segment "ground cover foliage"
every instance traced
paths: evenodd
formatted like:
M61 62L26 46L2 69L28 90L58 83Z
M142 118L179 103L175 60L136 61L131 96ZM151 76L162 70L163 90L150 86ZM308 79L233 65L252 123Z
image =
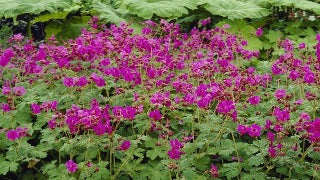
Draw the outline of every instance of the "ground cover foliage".
M248 27L250 35L236 34L238 27L232 23L244 23L241 21L223 22L215 28L210 28L210 18L200 21L198 27L188 32L182 32L180 25L161 20L158 24L150 20L145 21L141 33L133 34L134 30L125 24L107 26L98 24L98 17L89 20L90 28L82 31L80 36L61 45L52 35L46 43L35 43L18 34L9 39L9 48L1 48L0 67L1 88L0 139L0 171L1 177L9 179L150 179L208 179L212 178L229 179L318 179L320 175L318 166L320 156L319 152L320 130L319 107L320 34L305 38L311 41L299 42L280 38L277 33L270 30L265 33L263 28L252 29ZM268 62L261 59L257 46L253 45L249 41L258 41L267 39L277 47L273 49ZM267 44L262 44L262 51L269 49Z

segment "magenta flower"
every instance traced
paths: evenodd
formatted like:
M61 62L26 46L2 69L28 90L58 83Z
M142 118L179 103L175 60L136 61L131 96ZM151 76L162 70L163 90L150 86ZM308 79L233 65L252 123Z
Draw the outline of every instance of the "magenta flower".
M0 66L4 67L5 66L10 62L11 58L15 55L14 51L10 48L8 49L6 49L2 55L1 57L0 55Z
M261 134L262 127L260 127L260 126L256 124L252 124L248 131L249 136L254 137L259 137Z
M218 105L217 106L217 112L221 113L222 114L227 114L233 110L235 110L235 107L233 101L229 100L223 100L225 101L220 101Z
M279 149L282 149L283 147L284 146L280 143L278 143L276 147Z
M2 94L5 95L9 95L11 92L11 88L6 86L5 85L2 89Z
M260 103L260 98L261 100L260 96L251 96L248 100L248 102L252 105L256 105Z
M124 111L125 110L124 107L118 106L114 106L112 110L112 111L115 116L121 118L119 117L123 117Z
M205 26L211 23L211 18L209 17L206 19L204 19L200 21L201 25L204 26Z
M48 121L48 125L50 129L55 129L55 128L57 125L56 120L54 118Z
M124 140L126 141L122 142L122 144L121 144L119 149L122 151L125 151L129 149L131 145L131 142L128 140Z
M275 97L278 99L280 99L286 96L286 90L282 89L279 89L275 91Z
M312 72L307 72L304 76L304 82L308 84L311 84L315 82L315 74Z
M95 134L100 136L104 134L106 134L104 133L108 130L107 129L106 125L105 125L100 122L95 126L94 125L93 129L95 133Z
M295 80L300 77L300 73L298 71L294 70L292 70L289 74L289 78L293 80Z
M271 147L268 148L268 152L270 157L273 158L277 157L276 156L276 149L275 148L271 146Z
M299 44L298 47L300 50L305 48L306 46L307 45L303 42Z
M265 128L266 129L270 129L271 125L272 125L272 121L268 119L267 118L265 125L264 129Z
M150 34L152 31L152 29L147 27L143 28L142 29L142 34Z
M92 167L93 163L92 165L92 162L89 162L85 165L88 167Z
M305 121L309 121L311 118L307 113L303 112L299 114L301 115L299 116L300 118L301 119Z
M160 93L162 92L159 92L155 93L151 96L150 101L152 104L159 105L164 105L168 107L171 106L170 92Z
M100 65L105 66L111 65L110 64L110 59L108 58L104 59L100 62Z
M275 138L275 134L269 131L267 133L267 137L270 142L274 142Z
M134 120L136 112L136 109L130 106L126 106L123 110L123 117L131 121Z
M313 122L309 123L309 125L306 129L309 135L308 138L309 138L311 142L319 143L320 141L320 118L316 118Z
M88 84L88 80L87 79L85 76L81 76L83 77L80 77L77 79L75 84L78 86L82 87L87 85Z
M299 105L301 105L303 103L303 99L299 98L301 99L296 100L294 103L294 104Z
M170 140L171 149L167 152L167 153L169 157L170 158L176 160L180 159L180 158L183 153L182 151L181 153L181 148L183 147L182 143L177 139L173 139L175 140Z
M290 115L289 111L285 110L280 110L280 108L278 107L276 107L273 112L273 114L276 118L278 122L279 121L285 122L289 120L290 119Z
M238 113L237 110L235 110L230 114L232 115L230 115L233 121L236 122L237 120Z
M237 131L238 131L240 135L244 135L248 132L249 128L248 127L244 125L238 124Z
M277 132L281 132L285 130L284 129L282 125L278 124L276 125L275 125L273 129Z
M296 143L295 145L293 145L291 149L294 151L297 151L298 149L298 147Z
M71 77L64 77L63 80L63 84L67 87L75 86L74 85L75 83L73 78Z
M0 108L5 112L9 112L11 109L10 105L6 103L2 103Z
M149 114L149 117L156 121L160 120L162 117L161 111L157 109L153 111L152 110Z
M21 128L22 127L17 127L16 130L18 133L19 134L19 138L22 137L26 136L27 134L28 127L27 129L27 127Z
M58 103L59 102L55 100L51 102L51 108L52 110L56 110Z
M21 96L25 94L26 92L25 88L22 86L17 86L19 87L14 87L13 91L14 89L14 94L17 96Z
M231 26L228 24L224 24L223 27L225 29L229 29Z
M174 148L179 148L179 149L183 147L183 146L179 140L177 139L173 139L175 140L171 140L170 143L171 147Z
M181 153L180 149L172 149L167 152L167 153L169 157L170 158L176 160L180 159L181 157Z
M212 177L215 178L219 177L219 174L217 166L216 167L213 163L211 166L210 172Z
M256 31L256 35L257 37L261 37L263 33L263 29L259 27Z
M94 72L91 76L91 79L95 82L98 87L102 87L106 85L106 83L102 76L99 76L95 73Z
M78 165L74 162L71 160L70 160L66 162L65 165L68 171L68 172L73 173L77 171L78 167Z
M35 114L39 114L41 112L41 108L40 105L36 104L37 103L32 103L31 105L31 109L34 115Z
M12 141L13 141L19 138L20 136L19 137L19 132L16 130L10 130L6 133L7 139L8 139Z
M12 37L13 38L9 40L13 40L17 42L21 42L24 38L24 36L20 33L16 34Z
M204 97L200 99L197 103L198 107L203 108L207 108L211 102L212 100L213 99L209 98Z

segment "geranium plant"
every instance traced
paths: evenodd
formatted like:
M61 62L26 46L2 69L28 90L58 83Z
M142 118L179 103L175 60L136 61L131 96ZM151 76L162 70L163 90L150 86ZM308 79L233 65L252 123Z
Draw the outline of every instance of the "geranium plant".
M297 178L302 179L319 178L320 123L318 107L320 76L320 35L316 36L319 43L314 48L297 46L288 39L282 42L283 54L275 61L259 61L259 52L246 49L248 41L226 31L231 26L227 24L221 28L207 29L203 27L195 28L189 33L181 33L179 25L162 20L159 24L149 20L145 22L141 34L133 35L133 29L128 25L123 23L119 26L112 25L108 28L98 24L97 18L91 21L92 29L82 30L82 34L78 37L59 44L53 35L46 44L38 45L17 35L10 39L11 47L6 49L0 49L1 106L0 121L1 132L0 159L0 173L4 178L27 179L165 179L208 179L212 178L235 179ZM260 27L257 31L257 36L263 36L263 31Z

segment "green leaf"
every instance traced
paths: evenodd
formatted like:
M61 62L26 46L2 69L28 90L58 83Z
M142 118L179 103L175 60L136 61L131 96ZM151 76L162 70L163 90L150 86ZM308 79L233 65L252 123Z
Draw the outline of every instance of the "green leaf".
M102 20L106 20L113 23L118 24L121 22L126 22L126 20L125 19L121 17L121 13L117 11L118 10L111 7L113 6L106 4L105 4L100 1L94 1L92 6L92 10L97 12Z
M16 162L10 162L9 165L9 170L12 172L16 172L18 168L19 164Z
M52 113L45 113L43 112L38 115L37 116L36 122L34 124L33 129L36 130L41 130L43 126L47 124L47 123L52 117Z
M282 37L282 33L279 31L275 31L271 30L268 32L269 33L264 36L268 39L269 39L270 42L274 43L278 42L281 38Z
M255 36L256 29L250 25L248 25L246 21L242 20L225 20L216 24L217 27L221 27L225 24L229 24L231 26L227 31L231 33L238 34L236 35L248 41L248 46L245 47L245 49L252 50L257 50L262 49L263 45L263 44L258 37Z
M29 105L24 102L23 102L18 105L17 104L17 109L14 113L14 117L15 121L20 123L21 124L29 122L31 122L31 114L30 116L31 111Z
M54 12L58 11L58 9L62 9L67 8L73 5L73 4L72 0L49 0L51 1L45 0L1 0L0 3L0 17L10 18L12 17L15 19L18 15L27 13L32 14L38 14L45 11Z
M233 141L229 139L224 139L226 140L221 140L220 148L218 153L222 156L226 158L227 158L235 151Z
M203 156L206 154L202 153L204 154L196 154L194 157L193 161L193 165L198 169L202 171L204 171L210 168L210 158L206 156Z
M64 12L50 13L46 14L36 17L33 21L32 19L31 23L43 22L45 22L55 19L63 19L61 20L65 19L70 12L62 11Z
M50 23L46 25L45 30L46 35L46 39L50 38L53 35L55 35L61 32L62 30L62 22L57 21L54 21L50 22Z
M275 6L280 7L293 7L299 9L316 12L314 13L319 14L320 14L320 4L316 2L313 2L309 0L251 0L250 2L258 4L265 7Z
M0 174L5 175L8 173L9 169L9 164L10 162L9 161L5 161L3 157L0 159Z
M320 4L315 2L304 0L296 0L294 4L294 7L297 8L304 10L307 10L315 12L316 14L320 14Z
M188 14L188 9L192 9L193 10L197 8L198 3L192 0L124 0L124 3L129 11L132 12L145 19L150 19L155 15L156 15L163 18L169 18L174 19L180 17L185 14Z
M248 159L248 164L251 166L258 166L264 163L264 156L260 153L257 154Z
M104 162L102 161L97 164L99 169L99 171L95 172L92 177L94 179L103 179L107 177L110 177L110 172L106 167L108 164L108 162Z
M243 2L235 0L229 0L227 3L223 0L208 0L204 7L207 10L212 14L214 15L218 15L224 17L228 17L229 19L233 19L254 18L260 18L269 15L269 13L268 9L263 8L254 3L251 3Z
M228 178L226 179L231 179L239 175L240 174L239 167L237 162L232 162L234 163L224 163L222 168L220 168L219 172L220 172Z
M10 171L11 172L16 172L18 168L19 164L17 162L11 161L12 162L8 161L5 161L3 157L0 157L0 174L5 175Z
M88 22L90 19L90 17L88 16L74 16L72 17L67 19L63 22L57 21L58 20L50 22L45 28L46 35L46 39L50 38L52 35L53 33L57 39L68 39L77 37L81 32L81 29L85 28L88 26Z
M154 160L158 157L164 158L166 155L166 148L164 147L156 147L155 149L147 151L146 156L150 158L152 160Z
M241 172L241 179L246 180L253 180L253 179L255 180L266 179L266 175L262 172L250 172L250 174L246 174L248 173L242 174Z

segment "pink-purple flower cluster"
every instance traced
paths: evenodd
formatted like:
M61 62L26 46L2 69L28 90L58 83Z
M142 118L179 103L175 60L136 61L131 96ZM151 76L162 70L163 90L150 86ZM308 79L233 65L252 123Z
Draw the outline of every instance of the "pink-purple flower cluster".
M75 87L75 86L79 87L83 87L87 85L87 84L91 82L84 76L80 76L82 77L64 77L63 80L63 84L67 87ZM98 87L102 87L106 85L106 83L102 76L99 76L95 73L93 73L90 78Z
M13 141L28 135L27 133L28 129L29 128L24 127L26 128L22 128L18 127L18 128L7 131L6 135L9 140Z
M119 148L121 151L125 151L129 149L131 145L131 142L128 140L126 140L122 142Z
M12 89L10 87L6 86L5 85L2 89L2 94L5 95L12 95L21 96L25 94L26 92L25 88L22 86L17 86Z
M251 137L257 137L261 136L262 131L262 127L256 124L252 124L251 126L241 125L243 124L238 124L237 131L238 131L240 135L244 135L247 134Z
M77 171L78 169L78 165L72 160L70 160L66 162L65 165L69 173L73 173Z
M210 173L213 178L218 178L219 176L219 174L218 167L213 164L212 164L210 169Z
M177 139L173 139L175 140L170 140L170 144L171 148L167 153L169 157L170 158L176 160L180 159L182 154L183 154L185 153L181 151L181 148L183 148L183 146L181 142Z
M5 50L0 57L0 65L1 67L5 67L15 55L14 51L10 48L9 48Z
M137 112L136 108L135 108L131 106L121 107L123 106L114 106L112 110L113 114L116 118L120 119L122 118L127 119L131 121L135 119L135 114L136 116Z
M65 116L65 122L68 126L71 133L73 134L77 134L81 132L81 130L86 130L93 129L96 134L98 135L102 135L106 133L111 134L113 130L110 121L109 106L102 108L98 104L97 100L93 99L91 103L91 108L87 109L83 109L75 105L72 106L71 109L68 109Z
M38 114L42 112L40 111L48 111L50 110L55 111L57 108L58 102L54 100L55 101L50 101L44 102L40 105L38 105L37 103L33 103L30 105L31 111L32 109L33 114Z
M154 110L149 113L149 117L153 119L155 121L159 121L162 117L162 115L159 109L155 109L157 110Z

